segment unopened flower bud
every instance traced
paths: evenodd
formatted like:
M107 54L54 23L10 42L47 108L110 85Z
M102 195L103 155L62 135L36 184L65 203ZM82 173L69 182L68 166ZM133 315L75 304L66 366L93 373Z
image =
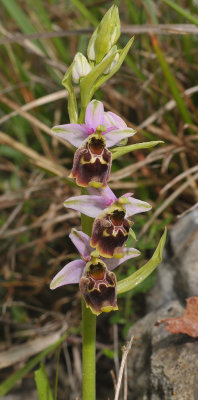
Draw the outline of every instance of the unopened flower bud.
M109 51L117 41L120 35L120 22L118 10L117 6L113 5L107 12L94 32L89 42L87 52L89 60L95 61L97 65Z
M109 52L108 54L115 52L115 56L112 62L106 69L106 70L102 73L106 75L110 73L117 64L119 61L119 54L120 53L116 52L117 48L117 46L113 46L113 47Z
M85 56L81 53L79 52L75 55L72 70L72 78L75 83L78 84L80 79L81 78L85 76L90 72L91 68L91 67Z

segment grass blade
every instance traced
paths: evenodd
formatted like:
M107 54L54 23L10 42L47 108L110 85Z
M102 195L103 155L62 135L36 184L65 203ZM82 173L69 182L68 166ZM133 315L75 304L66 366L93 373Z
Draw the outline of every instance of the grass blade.
M93 26L97 27L97 26L99 22L95 17L85 6L82 1L78 0L71 0L72 2L81 13L85 19L89 21Z
M198 18L197 18L180 6L171 0L163 0L163 2L170 6L173 9L178 12L178 13L197 26L198 26Z
M52 351L56 349L57 346L61 344L66 337L66 334L63 334L60 339L50 346L44 350L39 354L33 358L22 368L18 370L14 373L8 378L0 385L0 396L2 396L9 392L12 389L19 379L23 378L26 374L30 371L46 356Z
M34 374L35 378L36 385L39 398L39 400L53 400L53 398L50 386L47 375L45 369L44 365L42 362L38 370L36 370Z
M189 113L184 101L178 88L178 86L175 78L172 73L170 68L164 56L162 51L159 46L158 43L157 39L155 37L151 36L152 43L154 50L156 54L166 80L174 98L176 102L181 115L185 123L192 123L192 121Z
M19 6L15 0L8 0L10 1L5 0L1 0L2 3L5 8L10 15L17 24L21 30L23 32L27 34L31 33L35 33L36 31L35 27L32 24L30 20L22 10ZM40 49L44 50L42 45L37 41L34 41L34 42Z

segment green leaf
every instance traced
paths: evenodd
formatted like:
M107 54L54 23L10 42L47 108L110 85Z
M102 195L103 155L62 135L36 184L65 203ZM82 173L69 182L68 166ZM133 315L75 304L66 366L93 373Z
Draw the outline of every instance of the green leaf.
M134 39L134 37L132 37L128 42L124 48L122 50L118 50L119 56L119 60L118 62L112 70L111 70L109 74L103 75L98 79L92 90L92 97L96 90L97 90L108 80L118 71L125 59L129 50L133 43Z
M135 233L131 227L129 230L130 237L131 236L136 242L137 239Z
M164 143L163 141L151 141L149 142L144 142L131 145L120 147L114 148L111 150L113 154L112 155L112 160L114 160L117 158L130 152L133 151L141 149L150 148L156 146L156 145Z
M32 24L30 19L23 10L18 1L12 0L6 1L8 0L1 0L2 3L5 8L10 15L17 24L22 31L26 34L35 33L36 31L35 27ZM36 39L32 42L35 43L43 52L45 54L44 48Z
M104 355L109 358L112 359L114 359L114 351L110 349L105 348L102 350Z
M88 75L87 75L83 78L81 78L80 85L81 97L82 107L86 107L91 98L91 94L93 91L93 87L98 78L100 77L107 68L113 61L115 57L116 53L120 52L117 49L115 52L111 53L104 58L101 62L94 67L92 69ZM105 77L109 75L109 74L105 76Z
M78 111L76 99L74 89L71 82L71 77L73 65L73 61L72 63L68 69L62 81L62 85L67 89L69 94L68 101L68 111L71 124L72 123L77 123L78 121Z
M42 362L38 370L36 370L34 374L35 378L36 385L39 398L39 400L53 400L53 398L50 386L47 375L45 369L44 365Z
M0 386L0 396L2 396L8 393L20 379L21 379L30 371L47 355L52 351L56 349L57 346L61 344L66 337L66 334L63 334L60 339L53 344L48 347L29 361L28 361L26 365L18 370L5 380Z
M163 2L170 6L170 7L176 11L181 15L187 19L189 21L197 26L198 26L198 18L187 11L182 7L177 4L171 0L163 0Z
M151 259L142 267L134 273L128 277L118 282L117 287L117 293L119 294L124 293L130 290L131 290L144 281L155 269L160 263L162 260L162 255L166 239L167 229L166 231L166 227L164 233L161 238L159 243Z
M133 42L134 37L129 40L126 46L122 50L118 50L108 55L98 64L97 64L87 76L81 79L80 88L81 94L82 114L81 112L80 122L84 121L83 120L85 111L87 106L89 102L93 96L96 90L98 90L102 84L112 77L118 70L122 64ZM103 75L104 71L111 65L117 53L119 54L119 60L115 67L111 71L109 74Z
M82 1L78 0L71 0L72 2L75 6L81 13L85 19L86 20L88 20L93 26L97 26L99 22L98 21L95 17L94 14L89 11L85 6Z
M185 123L192 123L192 121L188 110L177 83L177 81L173 73L172 72L170 67L156 39L152 37L152 42L154 50L156 54L163 73L172 94L177 104L178 109Z

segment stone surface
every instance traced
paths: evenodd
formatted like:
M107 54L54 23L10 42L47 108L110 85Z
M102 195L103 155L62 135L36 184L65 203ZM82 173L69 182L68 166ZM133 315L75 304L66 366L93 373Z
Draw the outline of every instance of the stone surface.
M128 357L128 375L129 391L128 400L198 400L198 340L183 334L174 335L165 330L165 324L155 326L155 322L165 318L183 316L186 298L194 296L198 296L198 208L181 218L169 232L163 257L163 261L158 268L156 282L154 286L147 295L146 301L148 314L134 325L129 332L129 336L134 335L135 337L131 353Z
M151 311L166 304L168 301L178 299L184 304L187 297L198 296L198 208L197 208L180 219L170 231L169 230L166 246L164 253L163 261L158 268L156 281L155 285L148 294L147 301L148 311Z
M175 274L175 289L181 300L186 297L197 296L198 294L198 208L181 218L171 231L170 234L170 239L173 253L172 262L174 265L176 273Z
M155 326L155 322L167 317L175 317L183 314L184 310L183 306L177 301L173 301L157 311L154 311L148 314L134 325L129 332L129 336L134 335L134 341L131 354L128 358L128 375L129 389L128 400L198 400L198 341L185 335L173 335L166 331L164 325Z

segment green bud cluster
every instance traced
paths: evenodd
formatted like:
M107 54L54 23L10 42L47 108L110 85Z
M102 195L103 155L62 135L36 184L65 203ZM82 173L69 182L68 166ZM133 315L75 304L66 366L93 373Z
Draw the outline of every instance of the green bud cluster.
M117 6L113 5L106 13L90 38L87 51L87 59L82 53L78 52L75 56L63 79L62 84L69 91L68 104L68 110L71 123L83 122L86 108L93 97L95 92L109 79L119 70L133 42L133 38L130 39L123 49L119 49L116 44L120 35L120 22L118 8ZM81 104L81 113L79 117L78 110L73 83L80 86Z
M118 40L120 35L120 22L118 10L117 6L113 5L104 16L96 29L93 34L89 42L87 51L88 59L95 62L97 64L101 62L101 61L107 54Z

